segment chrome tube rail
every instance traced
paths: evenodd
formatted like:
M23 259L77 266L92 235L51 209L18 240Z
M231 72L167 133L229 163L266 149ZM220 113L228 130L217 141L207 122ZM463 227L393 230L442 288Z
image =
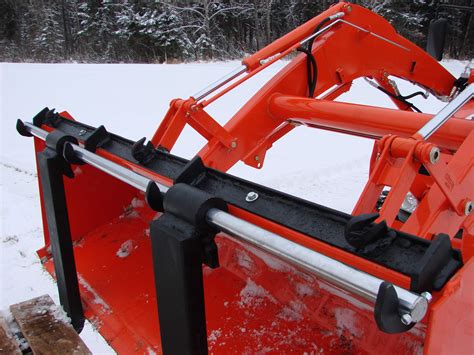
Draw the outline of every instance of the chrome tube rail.
M24 124L29 133L36 137L41 139L45 141L47 136L50 133L46 131L40 128L39 128L31 123L25 122Z
M78 145L70 143L65 143L73 149L77 158L90 165L134 187L143 192L146 192L150 179L145 177L106 159L83 148ZM24 124L26 129L33 135L45 141L48 133L48 132L37 127L30 123L26 122ZM162 193L165 192L169 189L168 186L155 182Z
M269 231L218 209L210 209L206 216L207 222L235 238L251 244L282 259L306 270L331 283L372 303L376 302L380 285L385 281L354 268L289 240L282 236ZM139 190L145 192L150 181L154 181L162 192L166 192L169 187L123 167L83 148L73 143L67 143L72 147L77 158L120 180L133 186ZM399 315L404 323L408 324L422 320L426 313L431 295L425 291L421 296L400 287L394 286L400 303ZM48 132L37 127L30 123L25 123L25 128L33 135L41 139L46 140Z
M426 140L432 135L445 123L465 104L474 96L474 84L471 84L467 87L442 109L429 121L421 128L419 130L417 134Z
M260 249L302 268L339 287L344 290L349 291L372 303L376 302L378 291L383 280L358 270L285 238L218 209L211 209L207 215L208 222L230 235L253 245ZM400 301L401 308L400 315L409 314L413 323L423 319L429 304L425 296L415 294L402 288L394 286Z
M143 192L146 192L150 179L145 177L119 165L110 161L79 146L71 143L66 143L72 147L75 153L76 157L88 164L93 166L102 171L134 187ZM168 186L155 182L161 192L165 192L169 189Z

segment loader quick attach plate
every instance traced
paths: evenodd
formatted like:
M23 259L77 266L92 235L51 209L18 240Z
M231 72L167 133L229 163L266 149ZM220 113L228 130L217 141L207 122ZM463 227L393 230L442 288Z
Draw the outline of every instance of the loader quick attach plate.
M284 353L299 353L324 349L331 353L382 352L391 347L401 353L412 353L421 348L424 340L425 324L421 323L402 335L388 335L378 330L373 317L373 306L354 295L350 295L331 285L255 248L221 235L215 239L218 246L220 267L214 270L203 267L208 346L210 353L251 353L273 351ZM86 317L93 322L115 350L125 353L152 353L160 350L160 338L155 296L153 270L148 223L158 215L144 204L144 196L133 188L86 164L74 167L76 178L64 180L80 289ZM185 182L227 202L231 213L247 214L259 218L265 223L280 226L282 236L287 231L295 231L318 243L322 251L326 248L340 250L351 258L340 260L349 264L352 258L361 260L371 267L388 270L386 275L402 275L409 281L405 286L417 291L442 287L461 265L459 252L444 243L436 243L396 231L396 241L374 254L364 253L350 245L345 239L345 228L353 216L309 202L203 166L198 158L189 161L160 150L154 150L147 156L140 155L141 165L132 152L134 142L102 130L99 137L97 129L72 120L58 117L52 121L37 121L36 125L57 130L76 138L92 150L99 148L108 159L132 166L140 165L153 174L175 182ZM39 253L46 268L54 274L50 253L44 247ZM260 197L252 202L245 201L248 192L255 192ZM44 143L36 139L36 151L43 150ZM47 228L45 231L48 248Z

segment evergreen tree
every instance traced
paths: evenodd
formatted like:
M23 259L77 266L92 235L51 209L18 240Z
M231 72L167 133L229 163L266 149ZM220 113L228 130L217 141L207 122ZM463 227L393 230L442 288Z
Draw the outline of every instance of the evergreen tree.
M164 61L168 61L170 58L175 59L180 59L189 58L193 52L193 45L187 34L183 29L183 24L182 19L176 11L175 9L168 7L158 16L156 23L156 29L154 33L157 45L162 53Z
M328 8L336 0L111 0L0 0L0 60L55 61L72 60L106 62L153 62L240 58L259 49ZM446 56L471 59L474 54L474 0L352 0L387 18L400 33L424 49L429 22L441 16L449 20L449 30L446 45ZM456 8L459 4L465 8Z
M39 30L34 40L35 46L35 50L39 56L43 57L47 61L54 61L55 58L62 58L64 54L63 52L64 40L63 31L60 22L60 13L58 8L52 6L43 9L42 14L41 28Z
M114 36L117 29L116 27L115 8L118 6L111 0L107 0L93 1L89 0L82 3L78 9L78 15L80 22L80 29L78 32L78 40L84 53L92 57L97 56L98 59L107 61L111 59L115 61L120 60L118 53L119 51L118 45L120 43L114 40L118 37Z

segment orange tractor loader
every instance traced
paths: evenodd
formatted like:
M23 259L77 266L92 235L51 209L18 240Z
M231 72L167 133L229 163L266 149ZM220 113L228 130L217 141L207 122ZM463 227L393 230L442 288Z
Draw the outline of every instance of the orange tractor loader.
M45 247L38 252L44 267L57 279L61 303L79 333L87 317L118 353L213 354L252 353L330 353L465 354L473 352L474 302L474 125L474 73L467 71L457 79L441 66L434 57L399 35L387 21L361 6L340 2L244 60L241 67L188 99L175 99L149 142L144 138L136 142L74 120L68 113L44 109L29 122L17 121L17 131L24 136L34 136L44 225ZM296 127L301 125L375 140L368 181L351 215L241 179L226 173L238 161L260 169L272 144ZM267 67L292 53L291 60L222 127L206 110L208 106ZM398 110L333 101L362 77L391 98ZM190 161L170 153L186 124L208 141ZM412 97L429 93L447 103L436 115L422 113L409 101ZM391 77L403 79L420 86L423 90L403 97Z

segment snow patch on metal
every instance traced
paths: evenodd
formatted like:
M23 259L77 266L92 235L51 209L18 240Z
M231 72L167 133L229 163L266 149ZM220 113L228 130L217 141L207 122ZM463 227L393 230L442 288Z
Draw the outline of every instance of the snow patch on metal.
M111 312L111 308L109 306L98 294L84 278L78 273L78 280L80 285L89 292L93 296L92 301L93 303L101 306L103 312Z
M123 243L122 244L116 253L117 257L121 258L125 258L129 256L134 249L138 247L136 246L134 246L134 244L132 240L128 240Z
M277 303L277 301L267 290L250 279L247 279L247 283L240 293L240 297L239 305L243 308L246 306L259 307L266 299L273 303Z

